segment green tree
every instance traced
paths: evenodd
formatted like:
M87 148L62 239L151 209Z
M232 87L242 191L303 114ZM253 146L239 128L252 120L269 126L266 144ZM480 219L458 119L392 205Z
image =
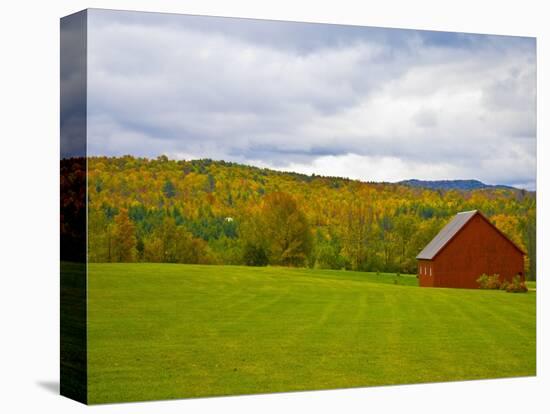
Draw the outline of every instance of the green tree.
M269 261L265 250L263 246L261 245L250 243L246 243L243 249L243 256L244 264L248 266L266 266Z
M171 180L166 180L163 186L163 191L164 195L168 198L173 198L176 194L176 189L174 185Z
M524 221L523 226L523 230L527 256L527 275L529 280L536 280L536 265L537 261L536 248L536 214L534 210L528 214Z
M208 172L207 178L207 182L205 190L206 192L210 193L214 191L216 187L216 181L213 175L209 173Z

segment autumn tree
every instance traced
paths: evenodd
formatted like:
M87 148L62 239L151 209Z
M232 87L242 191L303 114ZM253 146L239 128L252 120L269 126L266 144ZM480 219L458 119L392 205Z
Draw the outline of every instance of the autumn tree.
M144 242L144 260L150 262L177 263L207 263L211 261L208 255L207 243L203 240L194 238L183 226L177 226L174 217L165 217L163 221Z
M395 219L395 232L398 243L399 265L400 271L413 273L416 267L415 252L411 252L410 248L413 237L417 230L414 217L406 214L400 214Z
M317 228L316 235L314 242L314 252L315 260L314 265L316 268L339 269L343 268L345 264L345 259L342 254L341 240L339 236L329 229L324 230Z
M342 240L343 242L342 253L349 263L352 270L358 270L363 269L368 259L369 245L372 236L373 220L373 215L372 206L365 200L355 196L343 209L343 224Z
M243 221L239 230L239 235L243 245L242 248L242 260L244 265L251 266L266 266L269 262L268 254L269 246L269 242L265 236L265 221L262 215L262 211L257 208L248 208L243 218Z
M91 262L111 262L113 255L113 224L107 217L103 209L97 208L90 208L88 215L88 257Z
M309 223L305 215L299 208L295 199L287 193L281 192L274 192L265 197L263 206L261 212L261 222L263 225L263 234L268 246L268 255L271 263L280 265L301 266L306 264L312 248L312 237Z
M394 217L386 212L383 212L379 218L378 223L378 232L380 247L378 251L379 255L382 257L383 265L383 269L386 271L391 271L395 270L394 265L394 260L396 244L396 234L394 228L395 226L394 221Z
M122 209L114 219L112 242L113 243L111 260L115 262L134 262L136 255L136 247L137 241L135 231L135 226L128 216L128 210Z

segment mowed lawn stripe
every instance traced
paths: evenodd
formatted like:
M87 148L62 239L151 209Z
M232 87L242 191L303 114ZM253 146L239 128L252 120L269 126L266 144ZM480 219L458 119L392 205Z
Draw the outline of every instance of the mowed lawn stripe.
M415 287L416 277L368 273L301 269L159 264L89 264L89 400L93 403L284 391L529 375L535 375L535 293L513 294L498 291L422 288Z

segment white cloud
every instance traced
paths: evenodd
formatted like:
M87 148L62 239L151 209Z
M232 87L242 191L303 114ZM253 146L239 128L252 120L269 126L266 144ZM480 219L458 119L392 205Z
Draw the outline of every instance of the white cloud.
M345 176L349 178L363 180L368 176L370 181L386 181L393 182L408 179L411 175L420 179L448 179L455 174L464 173L455 166L444 163L431 163L407 160L392 156L372 156L352 154L335 156L330 155L317 157L310 164L292 163L283 167L274 166L262 161L251 161L254 165L286 171L293 171L305 174L318 174L321 170L325 176Z
M432 179L475 178L488 182L534 187L536 163L535 122L535 49L533 40L498 36L465 35L447 38L438 33L242 20L173 16L164 21L160 15L140 15L124 12L92 11L89 22L89 149L92 154L155 156L163 154L221 159L326 175L339 175L366 180Z

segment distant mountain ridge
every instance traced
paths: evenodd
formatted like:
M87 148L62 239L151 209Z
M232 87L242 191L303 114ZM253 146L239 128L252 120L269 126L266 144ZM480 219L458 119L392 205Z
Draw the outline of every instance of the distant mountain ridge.
M412 187L416 187L432 189L451 190L464 190L489 189L499 189L497 188L512 190L518 190L517 188L505 185L489 185L477 180L469 179L471 180L426 180L410 179L401 181L396 184L406 185Z

